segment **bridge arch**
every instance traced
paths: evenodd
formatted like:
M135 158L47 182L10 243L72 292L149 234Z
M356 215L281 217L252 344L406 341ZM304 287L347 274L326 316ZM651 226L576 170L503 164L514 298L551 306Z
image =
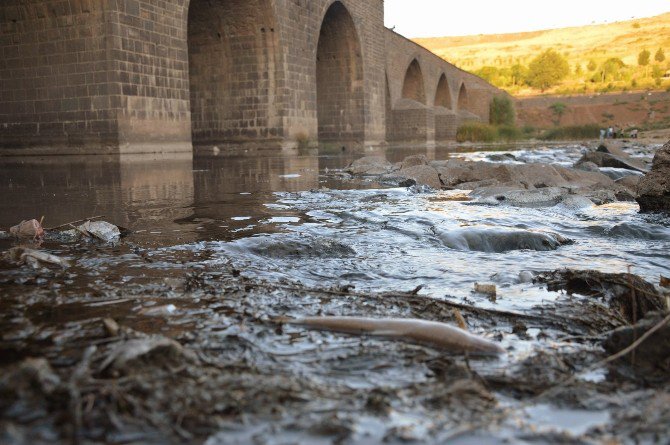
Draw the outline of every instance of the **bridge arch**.
M187 40L193 145L204 145L273 139L281 136L281 118L276 104L277 86L281 81L281 51L278 42L277 22L272 0L190 0L187 13Z
M467 111L469 106L468 93L466 87L464 83L461 83L459 90L457 102L459 111Z
M362 48L353 18L346 6L340 1L334 1L327 9L322 19L317 48L316 61L318 136L320 141L354 142L362 142L364 138L365 114Z
M443 73L440 78L437 85L435 94L434 105L437 107L442 107L451 110L452 108L452 103L451 94L448 81L446 76L447 75Z
M426 98L424 78L422 70L418 61L415 57L408 67L404 78L402 90L402 99L410 99L425 105L426 103Z

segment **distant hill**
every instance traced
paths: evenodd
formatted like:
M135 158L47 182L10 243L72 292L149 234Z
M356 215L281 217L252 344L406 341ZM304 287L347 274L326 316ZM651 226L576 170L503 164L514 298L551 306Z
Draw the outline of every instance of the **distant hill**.
M502 77L486 79L512 93L521 95L539 93L505 76L506 70L515 65L527 66L534 57L551 47L562 55L570 62L571 74L561 85L553 89L550 93L565 94L579 92L611 91L648 88L664 89L670 86L670 80L664 79L660 83L652 78L653 65L657 65L656 77L670 69L670 12L655 17L605 24L522 33L452 37L421 38L414 41L461 68L474 73L485 67L487 73L497 73L490 66L500 71ZM599 66L612 57L621 59L626 66L617 79L604 82L594 82L594 70L588 70L588 64ZM651 51L651 64L646 68L638 67L638 54L645 49ZM666 55L665 61L656 64L654 54L662 47Z

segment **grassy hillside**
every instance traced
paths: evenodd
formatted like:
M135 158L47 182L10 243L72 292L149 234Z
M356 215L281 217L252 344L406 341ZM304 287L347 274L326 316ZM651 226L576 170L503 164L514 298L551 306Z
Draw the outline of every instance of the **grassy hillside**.
M554 49L569 62L570 73L561 83L545 92L552 94L564 94L651 89L665 89L670 87L670 78L662 77L670 68L670 12L659 16L608 24L511 34L414 39L416 42L463 69L476 73L513 94L520 95L531 95L541 93L524 84L518 73L528 67L533 58L548 49ZM612 75L604 76L599 74L604 63L612 58L621 60L625 65ZM643 67L638 65L638 55L646 48L651 54L649 66ZM665 60L659 63L654 60L654 55L660 47L665 51Z

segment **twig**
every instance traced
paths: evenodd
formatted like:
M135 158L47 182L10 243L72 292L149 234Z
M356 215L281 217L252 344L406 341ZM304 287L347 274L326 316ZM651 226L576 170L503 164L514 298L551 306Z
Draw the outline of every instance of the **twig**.
M646 332L638 339L628 346L617 353L610 356L573 375L554 386L541 393L532 399L530 400L536 400L570 383L571 383L581 375L595 370L619 359L634 351L650 337L667 324L670 323L670 314Z
M89 371L89 367L93 356L97 349L94 345L86 349L80 362L75 369L68 382L68 390L70 397L70 408L73 425L72 438L72 444L77 445L81 443L81 438L83 421L82 416L80 382Z
M642 336L630 345L617 353L608 357L602 361L597 363L581 373L589 372L597 368L605 365L615 361L636 350L641 344L658 331L670 322L670 314L661 321L642 335Z
M91 238L96 239L101 241L105 241L102 238L94 233L89 232L85 230L80 229L80 228L73 225L74 224L69 224L69 226L73 229L77 231L83 236L87 238Z
M71 226L75 224L100 219L105 217L105 215L101 215L99 216L95 216L82 219L70 222L51 228L44 229L47 230L52 231L60 229Z

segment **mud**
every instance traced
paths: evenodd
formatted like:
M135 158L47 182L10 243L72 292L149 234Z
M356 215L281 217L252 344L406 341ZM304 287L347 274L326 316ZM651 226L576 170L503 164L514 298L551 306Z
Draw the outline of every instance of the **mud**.
M112 243L94 239L49 237L31 247L71 261L70 267L49 266L36 268L0 261L0 442L10 444L57 443L414 443L657 443L667 438L670 413L667 367L637 367L628 357L608 363L607 359L660 319L651 311L646 325L619 335L632 323L614 299L551 290L531 280L560 267L591 265L606 273L622 273L623 264L637 261L634 271L663 298L665 291L655 286L659 274L667 268L670 226L666 220L637 215L631 204L585 208L492 206L471 201L462 191L438 192L417 188L391 190L373 182L333 178L332 169L349 164L350 158L255 162L250 171L241 170L236 188L217 160L195 160L188 168L196 188L178 192L175 173L155 184L137 185L144 176L135 176L128 188L97 184L99 202L71 204L83 208L47 222L51 226L105 212L109 221L128 228L133 233ZM458 325L505 348L501 357L451 355L432 347L365 336L316 331L273 321L283 317L333 316L419 319ZM515 233L514 243L533 240L517 233L539 234L553 249L453 249L442 242L437 229L453 233ZM619 298L632 286L652 291L636 278L598 275L600 282L620 289ZM474 283L494 281L499 286L495 303L472 292ZM261 165L282 165L257 174L276 184L251 190L246 182ZM558 147L555 152L514 153L514 158L557 156L570 151ZM2 236L1 251L18 246L19 241ZM221 161L238 169L241 161ZM138 163L130 172L147 171Z

